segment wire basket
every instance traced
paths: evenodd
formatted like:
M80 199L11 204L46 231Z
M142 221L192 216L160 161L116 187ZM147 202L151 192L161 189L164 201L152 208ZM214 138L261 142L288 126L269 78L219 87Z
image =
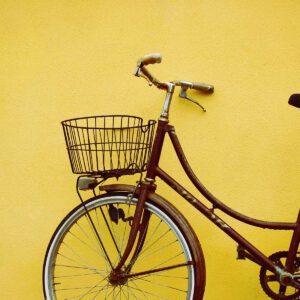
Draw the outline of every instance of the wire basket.
M143 119L139 117L124 115L106 115L104 116L95 116L66 120L62 122L68 153L73 173L78 174L87 174L95 176L100 176L104 178L133 174L138 172L145 171L149 157L152 144L155 121L150 119L147 124L143 124Z

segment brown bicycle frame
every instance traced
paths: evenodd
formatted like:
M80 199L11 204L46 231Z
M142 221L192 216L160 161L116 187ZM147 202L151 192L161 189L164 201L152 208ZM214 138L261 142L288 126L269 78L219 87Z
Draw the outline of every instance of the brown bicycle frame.
M193 262L151 270L139 273L128 274L142 248L147 231L149 220L149 214L144 213L144 205L149 193L153 193L156 189L155 181L156 177L160 178L193 206L234 240L235 240L242 249L244 258L247 258L273 272L285 277L287 274L284 272L294 273L294 262L300 242L300 209L296 223L278 222L270 222L254 219L233 210L218 199L206 189L193 172L185 156L176 134L173 126L168 124L169 110L175 86L181 86L188 83L184 81L168 82L161 82L154 77L145 67L145 65L160 62L161 58L160 55L144 56L139 62L134 74L138 77L144 77L148 82L153 84L158 88L167 92L162 112L159 119L150 159L147 168L146 179L139 184L138 200L127 245L118 265L113 271L112 276L121 277L132 277L152 273L183 266L191 265ZM271 260L231 227L215 213L215 209L219 209L228 215L240 221L256 227L278 230L292 230L293 233L286 261L285 270L278 269ZM186 174L197 189L208 201L212 203L212 209L206 206L163 170L159 166L159 162L166 133L169 135L174 149L181 164ZM213 86L197 83L189 83L189 88L211 93L213 90ZM139 235L135 250L130 262L125 270L125 273L121 271L132 250L139 232ZM189 100L191 98L183 97Z
M231 227L215 213L215 209L219 209L228 215L240 221L256 227L279 230L292 230L293 232L285 267L287 272L293 272L293 263L297 253L300 241L300 210L296 223L278 222L270 222L254 219L234 211L219 200L206 189L193 172L184 154L173 126L169 125L167 118L161 117L158 122L155 138L151 155L148 166L145 180L140 184L139 191L139 197L127 246L118 265L114 271L116 275L120 271L130 254L136 239L138 231L143 232L143 236L140 235L136 247L140 249L144 241L146 228L149 224L143 218L144 206L148 193L155 191L156 187L154 183L156 176L160 178L193 206L234 240L248 252L246 257L260 265L275 273L278 271L272 261L242 236ZM180 162L185 172L191 181L198 190L208 201L212 203L212 209L206 206L182 186L174 179L159 167L159 161L166 133L168 134ZM153 273L154 272L182 266L178 265L157 270L145 271L143 274ZM134 261L140 251L136 249L130 264ZM122 274L126 277L137 276L141 274ZM190 265L189 261L186 265Z

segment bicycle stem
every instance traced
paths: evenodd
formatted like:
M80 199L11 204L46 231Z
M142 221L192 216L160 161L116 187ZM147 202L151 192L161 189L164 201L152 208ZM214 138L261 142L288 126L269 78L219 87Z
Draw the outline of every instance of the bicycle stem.
M168 120L169 115L169 111L173 94L175 87L175 85L176 84L167 82L168 83L166 83L168 87L167 92L164 103L163 109L160 115L160 119L161 118L165 120Z

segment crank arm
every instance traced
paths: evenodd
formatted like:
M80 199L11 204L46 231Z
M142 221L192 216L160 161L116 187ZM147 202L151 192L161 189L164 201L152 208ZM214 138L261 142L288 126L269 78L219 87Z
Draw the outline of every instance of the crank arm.
M292 286L298 289L300 289L300 283L295 280L298 278L300 278L300 274L298 274L294 275L288 272L284 271L278 267L276 267L277 272L279 275L281 285L282 284L286 286Z

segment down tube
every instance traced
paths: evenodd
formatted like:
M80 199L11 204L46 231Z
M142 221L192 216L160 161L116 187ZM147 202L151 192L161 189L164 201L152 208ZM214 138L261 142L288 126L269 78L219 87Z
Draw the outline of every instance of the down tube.
M165 172L157 166L156 171L157 176L159 177L167 184L185 199L198 210L215 224L228 235L239 244L247 250L255 257L258 258L262 265L271 271L275 273L276 271L275 267L271 261L267 257L232 228L219 217L215 214L213 209L209 209L196 198L176 181Z

